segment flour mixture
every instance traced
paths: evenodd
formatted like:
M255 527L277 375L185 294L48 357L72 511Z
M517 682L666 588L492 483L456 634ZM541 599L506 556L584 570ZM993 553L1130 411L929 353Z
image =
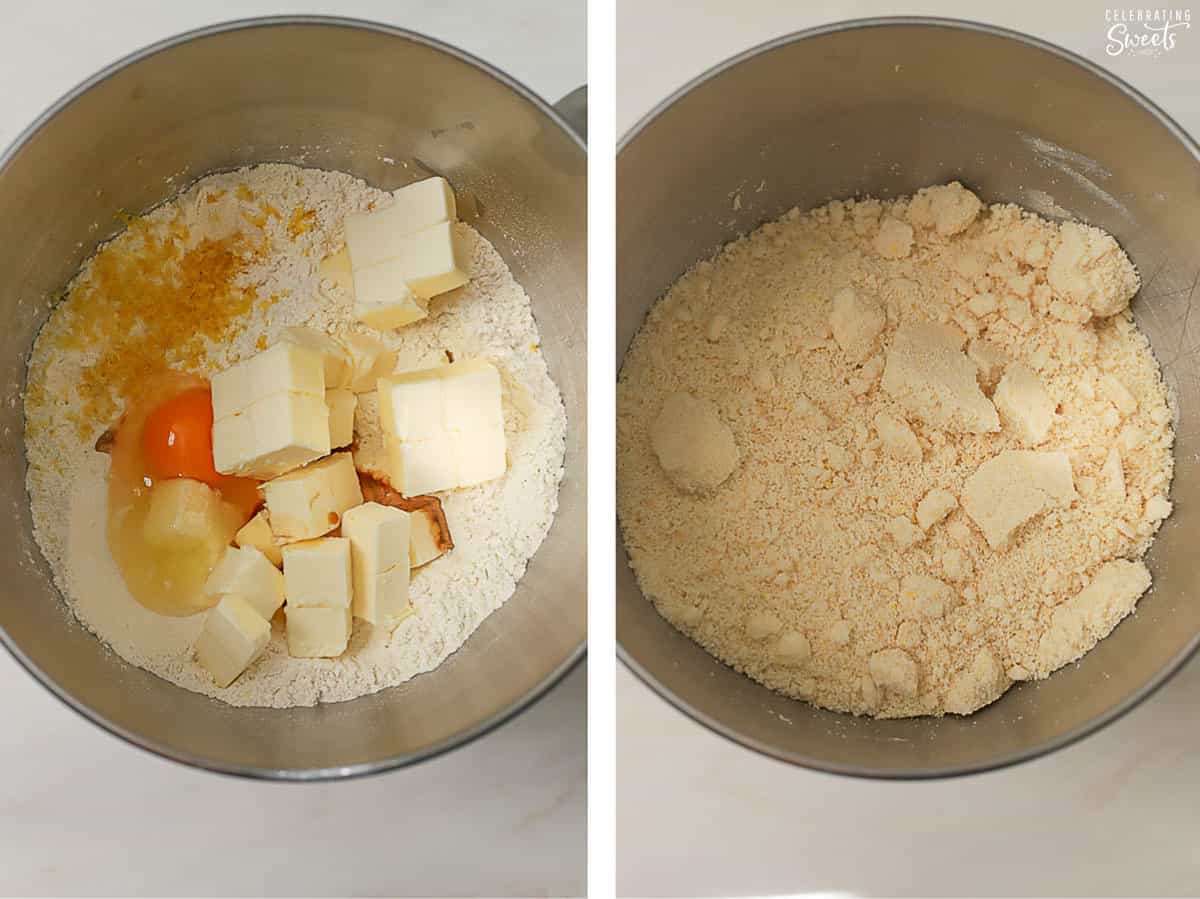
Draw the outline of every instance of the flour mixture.
M953 183L892 202L842 201L766 224L688 271L651 310L627 355L618 386L618 510L629 555L643 590L670 622L725 662L777 691L834 710L881 717L970 713L996 699L1015 681L1037 679L1082 656L1130 613L1151 582L1142 558L1171 506L1173 415L1157 363L1127 308L1140 283L1134 267L1109 235L1077 223L1054 224L1008 204L984 208L974 194Z
M539 336L526 295L492 246L467 225L451 219L437 227L468 282L435 283L437 271L410 278L418 294L396 279L375 287L387 302L408 303L416 320L396 328L393 306L372 307L364 316L353 304L366 298L367 274L356 270L353 280L343 250L346 215L386 209L394 197L351 176L274 164L209 177L147 216L100 249L68 289L38 337L31 357L26 405L29 487L35 531L69 609L119 656L189 690L218 697L235 705L291 707L363 696L435 668L511 595L521 574L550 527L562 474L566 413L539 349ZM344 535L281 547L284 515L272 513L241 531L223 574L238 588L205 583L206 604L221 602L202 614L160 615L133 597L106 541L108 434L137 389L170 370L206 379L266 352L297 326L321 346L376 347L396 353L395 366L372 372L369 385L328 392L328 430L324 447L290 461L292 466L335 451L307 468L348 462L360 442L379 437L374 375L435 368L439 378L450 360L472 360L461 369L482 378L498 376L493 417L501 431L487 435L492 471L417 492L437 492L454 548L408 574L409 559L373 578L369 603L381 603L399 571L409 588L404 614L392 616L386 628L368 603L360 613L359 564L376 565L376 555L360 555L355 542L353 625L351 630L348 501L331 513ZM283 584L292 551L297 573L302 562L332 586L289 579L286 609L281 588L274 602L245 603L245 560L268 584ZM213 379L212 408L206 405L214 449L205 458L222 472L218 382ZM370 541L394 523L394 511L358 517L355 525ZM388 503L399 491L364 480L363 495ZM240 443L229 471L243 474L253 453ZM348 567L322 567L321 552L338 550ZM197 659L197 640L209 639L208 668ZM212 498L212 491L192 480L195 496ZM240 421L245 410L229 410L228 422Z

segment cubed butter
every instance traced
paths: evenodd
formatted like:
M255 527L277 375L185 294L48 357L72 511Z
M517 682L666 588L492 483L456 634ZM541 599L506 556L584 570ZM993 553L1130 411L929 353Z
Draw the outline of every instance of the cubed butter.
M252 547L229 547L210 574L204 586L205 593L210 596L221 597L235 593L246 601L264 618L269 620L284 603L284 577L262 552Z
M211 386L214 420L219 421L277 394L290 393L323 398L326 387L325 376L325 360L322 354L311 347L285 340L214 375L211 380Z
M300 658L336 658L346 650L352 630L351 608L296 607L289 603L285 610L286 616L286 631L290 656Z
M506 467L505 445L499 372L489 363L480 359L401 374L379 380L380 421L384 431L389 478L403 494L409 496L474 485L503 475Z
M318 394L284 392L269 396L227 417L216 420L213 425L213 455L216 470L224 474L262 478L275 477L328 454L331 450L328 408L323 390Z
M270 639L270 624L249 602L236 595L227 595L208 614L195 647L197 661L211 674L219 687L227 687L243 673L262 653Z
M453 221L457 218L456 200L454 192L447 180L437 175L405 186L394 191L393 218L391 225L396 234L413 233L442 222Z
M286 599L289 608L325 607L351 609L353 590L350 541L344 537L327 537L286 545L283 549L284 566L283 574Z
M399 509L372 502L350 509L343 517L342 533L350 542L352 563L354 616L375 624L385 624L399 620L409 605L410 515Z
M503 476L507 466L505 436L502 422L483 426L471 432L456 434L453 439L458 486L466 486L483 483Z
M282 566L282 548L275 543L265 511L260 510L235 534L234 543L240 547L252 547L260 551L277 569Z
M427 300L468 283L469 254L463 238L451 222L445 222L399 239L397 258L404 272L405 280L414 293Z
M432 177L394 191L392 203L380 209L346 216L344 226L346 241L354 269L363 268L394 258L396 254L395 245L398 239L444 222L453 221L457 215L454 193L444 178Z
M342 513L362 503L362 495L357 473L350 452L341 452L265 483L261 487L265 497L268 519L275 539L300 540L323 536L339 526Z
M348 350L330 335L320 330L309 327L294 326L283 329L280 341L309 349L318 354L324 363L324 382L326 390L341 388L349 385L352 375L352 361Z
M355 302L353 311L356 320L379 330L399 328L424 318L428 315L427 300L417 295L407 282L402 260L393 259L354 271Z
M402 441L389 434L385 434L387 472L391 481L407 497L454 489L461 486L455 445L452 437L446 436L417 441Z
M350 385L350 389L357 394L376 390L378 378L388 375L395 369L397 353L389 349L375 336L354 332L344 334L341 339L350 357L352 373Z
M329 420L330 442L333 449L348 446L353 442L353 433L354 417L357 404L357 397L350 389L338 389L326 391L326 403L329 409Z
M152 545L165 546L186 542L206 545L214 550L214 559L229 541L234 529L227 526L228 517L219 494L201 481L183 478L158 481L151 490L149 507L143 525L144 538Z

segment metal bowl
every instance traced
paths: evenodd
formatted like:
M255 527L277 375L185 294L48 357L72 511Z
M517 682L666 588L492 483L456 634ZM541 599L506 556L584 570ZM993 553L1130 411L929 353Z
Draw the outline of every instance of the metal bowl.
M1117 78L1077 56L1027 36L967 22L904 18L847 22L788 36L742 54L704 74L657 107L622 140L617 161L617 364L650 306L687 267L737 235L796 206L808 208L849 195L899 196L926 185L960 178L987 202L1012 201L1045 213L1075 216L1114 233L1143 273L1143 287L1133 306L1181 406L1174 487L1175 513L1162 530L1148 559L1156 585L1130 617L1081 661L1042 682L1021 684L973 717L876 721L828 712L776 694L723 665L659 617L640 592L617 536L617 636L621 658L650 686L696 720L743 745L782 760L825 771L873 777L935 777L996 768L1065 746L1128 711L1179 669L1200 642L1200 604L1195 601L1200 574L1191 537L1200 523L1200 434L1196 412L1200 397L1200 316L1188 316L1200 269L1194 246L1200 227L1200 148L1162 111ZM731 210L730 196L741 190L741 210Z
M229 23L196 31L149 47L102 71L53 105L0 159L0 302L6 323L0 338L0 378L7 400L0 408L0 498L12 524L0 555L0 637L21 663L51 691L98 725L146 749L199 767L254 777L305 780L360 775L404 765L443 752L493 728L538 698L583 656L585 635L586 405L586 163L584 146L553 109L512 79L456 49L401 29L342 19L291 17ZM433 169L476 198L480 214L471 222L493 243L531 296L549 369L562 391L570 424L558 517L512 598L439 668L398 687L348 702L287 710L236 708L181 689L117 658L68 614L34 541L26 489L21 401L27 354L52 300L98 243L117 230L120 211L148 209L203 174L269 160L349 172L383 188L393 188Z

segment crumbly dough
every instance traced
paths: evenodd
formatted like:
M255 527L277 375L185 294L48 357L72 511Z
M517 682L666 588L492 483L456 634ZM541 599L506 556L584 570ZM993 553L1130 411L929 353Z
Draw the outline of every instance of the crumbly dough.
M728 664L778 691L832 709L882 717L971 712L995 700L1015 681L1042 678L1086 652L1132 610L1151 580L1141 559L1169 508L1174 417L1157 364L1126 308L1138 285L1136 270L1109 235L1084 225L1052 223L1011 205L985 206L958 183L928 188L900 201L837 201L806 213L795 209L694 266L653 307L627 355L618 385L618 510L630 559L644 592L668 620ZM708 404L738 450L737 466L698 494L660 464L655 434L665 402L680 395Z

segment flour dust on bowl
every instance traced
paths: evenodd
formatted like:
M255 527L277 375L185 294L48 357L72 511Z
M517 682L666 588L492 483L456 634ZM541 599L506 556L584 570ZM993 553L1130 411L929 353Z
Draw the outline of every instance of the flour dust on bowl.
M1097 67L1023 35L946 19L884 19L845 23L784 38L728 61L663 103L626 137L618 154L618 447L617 636L622 659L666 698L711 728L751 748L796 764L862 776L929 777L977 771L1025 759L1073 741L1135 705L1178 668L1196 647L1200 613L1189 600L1197 578L1185 552L1195 439L1196 333L1188 312L1199 271L1183 237L1200 222L1200 163L1195 144L1150 103ZM840 73L837 93L770 91L769 84L818 84L829 70ZM1115 146L1112 127L1130 139Z
M51 109L0 159L0 208L25 224L8 238L3 301L13 324L6 332L6 493L20 526L5 568L11 587L0 617L5 644L48 688L95 722L143 747L197 766L247 776L304 779L371 773L424 758L481 734L540 696L582 656L585 627L584 548L578 540L585 510L585 155L582 143L550 107L501 74L453 49L398 29L341 19L283 18L230 23L157 44L97 75Z

